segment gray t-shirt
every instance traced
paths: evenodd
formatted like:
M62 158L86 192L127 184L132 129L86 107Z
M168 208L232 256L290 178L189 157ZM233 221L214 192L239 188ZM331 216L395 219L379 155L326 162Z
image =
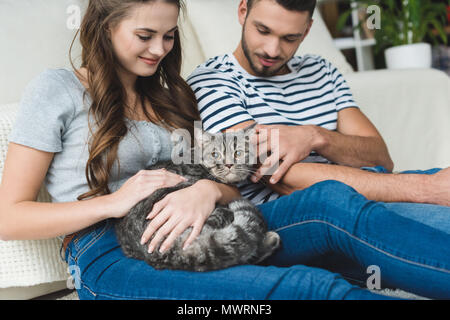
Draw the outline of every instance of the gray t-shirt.
M85 174L85 168L88 158L88 140L89 136L88 119L88 110L91 104L91 97L87 93L83 103L84 87L73 72L65 69L48 69L32 80L26 88L21 100L16 121L8 138L9 141L43 151L55 153L54 158L49 167L45 180L45 184L53 202L67 202L76 201L78 196L89 190ZM144 121L136 121L127 119L128 133L119 145L118 156L120 163L120 173L116 161L112 169L109 184L111 192L116 191L125 182L139 171L161 160L170 160L172 147L169 131L153 123Z

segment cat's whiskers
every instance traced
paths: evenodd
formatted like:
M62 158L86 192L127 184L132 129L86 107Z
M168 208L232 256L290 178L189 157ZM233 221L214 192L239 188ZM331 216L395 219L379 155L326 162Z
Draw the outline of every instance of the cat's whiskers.
M240 168L238 168L237 170L236 168L236 173L241 174L239 173L246 174L252 174L256 173L257 169Z

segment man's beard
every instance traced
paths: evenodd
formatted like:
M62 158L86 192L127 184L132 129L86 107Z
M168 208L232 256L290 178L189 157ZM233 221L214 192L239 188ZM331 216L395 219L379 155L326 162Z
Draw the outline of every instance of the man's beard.
M262 66L262 69L258 69L257 67L251 58L251 54L247 44L244 32L243 30L242 37L242 49L247 60L248 60L250 67L256 76L263 77L271 77L277 75L282 69L286 68L286 70L289 70L287 66L287 63L282 64L278 69L270 70L270 67ZM262 56L261 58L266 59L275 59L282 60L278 57L274 57L276 58L266 56Z

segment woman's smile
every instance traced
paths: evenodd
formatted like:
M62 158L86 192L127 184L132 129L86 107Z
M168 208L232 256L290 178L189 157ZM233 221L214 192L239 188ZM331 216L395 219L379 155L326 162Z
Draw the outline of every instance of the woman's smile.
M142 61L148 65L152 65L150 66L157 65L159 63L160 59L152 59L139 56L139 57Z

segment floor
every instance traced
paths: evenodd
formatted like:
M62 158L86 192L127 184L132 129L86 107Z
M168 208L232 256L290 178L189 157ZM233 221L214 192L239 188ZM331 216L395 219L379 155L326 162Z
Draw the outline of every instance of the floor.
M78 296L75 290L71 290L67 289L61 291L50 294L33 299L31 300L79 300L78 297Z

